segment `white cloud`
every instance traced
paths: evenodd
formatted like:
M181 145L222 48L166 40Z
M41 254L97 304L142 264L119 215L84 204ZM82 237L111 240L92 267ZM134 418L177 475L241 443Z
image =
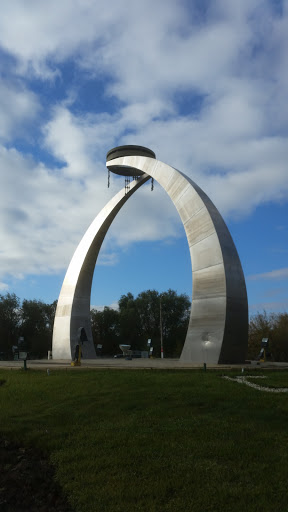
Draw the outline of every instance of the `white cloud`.
M9 289L9 285L3 282L0 282L0 292L4 292L8 290Z
M1 225L0 234L1 256L1 275L12 274L20 277L22 273L29 274L38 274L46 272L54 272L66 266L83 233L93 218L95 210L95 200L98 205L104 204L108 197L106 189L102 190L95 190L95 182L90 184L94 189L94 193L83 194L85 187L80 183L65 178L59 169L52 170L38 164L31 158L25 158L18 151L1 148L0 155L0 167L5 170L1 178L0 200L1 208Z
M25 4L20 0L12 0L2 5L2 12L0 24L0 38L1 44L6 51L13 53L19 62L19 72L35 73L45 78L53 78L57 72L57 63L69 56L76 53L82 45L87 45L97 38L97 32L105 16L101 16L101 7L98 3L75 0L64 0L60 3L55 0L50 0L49 5L33 0L28 0ZM109 13L108 5L103 2L104 10Z
M85 121L80 118L76 120L73 116L67 109L59 107L55 110L55 114L51 121L44 127L45 144L54 156L65 164L62 169L65 174L75 178L83 177L83 179L90 175L95 165L90 158L89 149L91 142L89 123L89 120Z
M14 139L17 135L20 136L25 137L25 125L30 124L31 125L33 120L39 112L40 108L39 101L34 93L28 90L21 84L16 85L5 81L0 81L0 109L1 113L0 120L0 139L8 141L12 138Z
M24 274L54 273L65 269L84 233L95 216L107 202L124 184L121 180L112 180L111 189L107 189L106 168L98 164L94 176L91 175L86 183L72 178L60 169L49 169L42 164L38 164L31 158L25 158L16 150L8 150L2 147L0 151L0 167L6 171L1 179L2 185L0 192L1 216L0 226L1 266L1 275L22 278ZM173 222L162 221L156 222L157 217L165 217L166 208L156 200L157 190L150 196L151 202L147 207L147 194L150 194L148 185L142 190L137 191L137 201L130 200L113 225L100 254L99 265L114 265L117 261L117 251L122 250L132 241L157 239L175 235L175 226L173 226L174 211L170 214ZM167 209L169 215L169 202Z
M103 252L100 252L97 262L97 265L109 266L113 266L117 263L119 258L118 253L112 252L112 251L108 253L107 250L105 253L105 250L103 254Z
M249 281L250 280L280 280L287 279L288 277L288 268L281 268L283 269L279 269L273 270L269 272L258 274L256 274L248 276Z
M50 0L49 5L33 0L11 0L1 5L0 40L1 47L16 59L15 69L11 63L5 81L0 86L0 136L4 141L16 136L29 137L29 123L37 118L41 143L39 159L25 156L18 151L2 147L0 153L1 177L0 201L1 215L1 274L54 272L65 267L83 233L98 211L123 184L113 176L110 191L106 189L105 154L112 146L128 143L146 145L155 151L157 157L187 173L207 192L224 215L247 215L258 205L270 201L282 201L288 198L287 164L288 150L287 130L288 108L287 88L288 84L288 7L284 2L282 17L275 13L268 1L253 0L237 2L226 0L196 4L166 0L141 3L132 1ZM184 235L173 206L158 186L151 196L147 185L131 198L111 228L101 254L101 264L114 264L117 260L117 253L133 241L165 239ZM114 101L109 113L87 112L77 106L77 87L66 82L66 99L61 102L48 95L65 77L61 64L74 61L75 72L101 83L106 102ZM50 98L41 120L41 96L31 90L35 76L42 81L43 94ZM42 148L59 161L59 168L40 163ZM201 99L195 108L194 95Z
M104 311L105 306L106 307L109 307L110 309L119 310L119 306L118 302L114 302L107 306L105 305L91 305L91 310L96 310L101 312Z

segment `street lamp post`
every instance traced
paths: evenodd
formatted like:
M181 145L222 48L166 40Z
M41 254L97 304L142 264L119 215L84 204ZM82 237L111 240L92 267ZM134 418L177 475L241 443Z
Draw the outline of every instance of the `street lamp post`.
M160 339L161 355L161 359L165 358L164 357L163 346L163 336L162 319L162 297L160 294Z

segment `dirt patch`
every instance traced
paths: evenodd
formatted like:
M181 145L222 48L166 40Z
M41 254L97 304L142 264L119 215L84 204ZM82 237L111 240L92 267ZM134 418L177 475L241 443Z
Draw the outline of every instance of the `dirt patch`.
M10 442L6 439L0 438L0 458L1 462L0 473L0 512L74 512L64 496L59 485L54 481L54 469L48 461L33 449L22 447Z

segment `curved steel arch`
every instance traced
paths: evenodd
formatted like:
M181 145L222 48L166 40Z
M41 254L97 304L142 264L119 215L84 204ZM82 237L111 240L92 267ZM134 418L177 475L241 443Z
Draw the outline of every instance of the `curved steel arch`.
M77 334L79 326L84 327L87 335L88 341L83 344L82 353L82 358L96 358L96 354L93 342L90 320L90 300L93 275L96 263L100 249L106 234L113 220L121 208L129 198L141 185L151 178L145 175L138 180L133 181L130 185L130 191L126 192L124 188L113 197L100 212L91 224L81 240L73 256L66 273L58 300L53 330L52 351L53 359L70 359L74 354L77 341Z
M245 281L239 257L230 233L221 215L208 197L192 180L176 169L152 157L137 155L135 151L125 156L117 156L117 151L107 163L107 168L119 174L142 175L138 180L134 180L127 195L124 188L104 207L88 229L76 250L67 271L60 294L54 324L52 353L54 359L70 359L76 344L77 331L80 325L84 326L89 340L83 347L83 358L92 358L96 356L93 344L90 322L90 297L94 268L104 238L114 218L123 205L136 190L151 177L157 180L171 198L179 214L186 232L191 257L192 273L192 306L187 334L181 357L182 362L209 363L240 363L244 361L247 348L248 332L248 307Z

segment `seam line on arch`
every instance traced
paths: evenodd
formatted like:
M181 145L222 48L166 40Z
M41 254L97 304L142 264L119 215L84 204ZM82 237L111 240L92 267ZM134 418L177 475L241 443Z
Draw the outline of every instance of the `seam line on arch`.
M224 267L223 260L222 262L207 266L200 269L192 271L192 273L200 272L200 271L213 267L221 265L222 265L224 269Z
M192 215L189 217L190 218L186 220L185 223L183 223L184 228L186 224L195 216L201 211L205 208L205 205L204 205Z
M218 237L216 230L214 228L214 231L208 235L202 238L196 242L188 246L190 247L188 248L193 247L202 241L208 238L214 234L216 233L217 237ZM222 248L221 251L222 253ZM219 244L220 246L220 243ZM221 246L220 247L221 249Z
M191 188L191 184L188 182L186 185L186 186L175 202L174 204L176 205L181 199L186 192L189 186L189 184ZM194 192L196 192L196 191L193 186L192 187Z

